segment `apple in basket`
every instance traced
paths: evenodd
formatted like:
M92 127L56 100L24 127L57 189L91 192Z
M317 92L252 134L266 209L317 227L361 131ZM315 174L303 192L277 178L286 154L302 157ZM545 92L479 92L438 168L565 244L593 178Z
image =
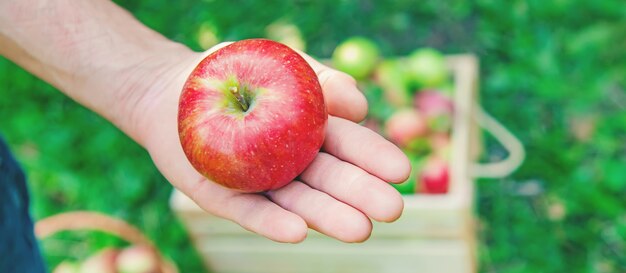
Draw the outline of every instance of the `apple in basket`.
M135 245L126 248L121 251L116 260L116 268L119 273L155 273L159 272L158 258L154 250L146 246Z
M60 263L52 270L52 273L78 273L79 271L80 266L76 263L68 261L64 261Z
M91 256L86 260L82 264L80 268L79 273L116 273L115 265L115 261L119 252L120 251L112 248L106 248Z

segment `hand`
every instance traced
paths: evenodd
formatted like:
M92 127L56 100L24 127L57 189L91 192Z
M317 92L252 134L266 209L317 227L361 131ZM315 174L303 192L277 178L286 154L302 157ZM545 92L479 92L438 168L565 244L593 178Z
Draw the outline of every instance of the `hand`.
M173 185L189 196L206 211L234 221L246 228L276 241L297 242L306 238L307 226L343 241L353 242L366 240L371 232L370 218L379 221L392 221L399 217L403 206L401 196L386 182L399 182L407 178L410 169L408 160L397 148L376 134L354 123L364 117L367 109L366 101L356 88L354 80L346 75L327 68L303 54L316 71L321 82L330 115L325 144L317 157L295 182L283 188L263 194L244 194L229 190L207 180L194 170L183 153L177 133L177 110L179 95L185 80L204 55L192 52L182 45L172 42L143 25L112 2L104 0L80 1L54 1L22 0L18 1L0 1L0 53L57 88L78 102L105 117L148 150L158 168Z
M305 54L301 53L316 72L321 83L329 113L329 118L325 142L319 154L305 171L293 182L282 188L262 194L241 193L223 187L206 179L191 166L181 148L177 132L177 108L179 95L186 78L203 57L225 44L221 44L207 52L190 54L182 60L178 59L161 73L162 78L149 88L138 102L139 112L134 113L140 125L142 143L150 153L157 167L173 185L191 198L203 209L218 216L234 221L249 230L279 242L300 242L306 237L308 227L345 242L359 242L368 239L372 229L370 218L379 221L388 222L396 220L402 212L403 202L400 194L386 182L404 182L410 171L409 162L398 148L377 134L355 123L363 119L367 111L367 103L363 95L357 90L354 79L345 74L328 68Z

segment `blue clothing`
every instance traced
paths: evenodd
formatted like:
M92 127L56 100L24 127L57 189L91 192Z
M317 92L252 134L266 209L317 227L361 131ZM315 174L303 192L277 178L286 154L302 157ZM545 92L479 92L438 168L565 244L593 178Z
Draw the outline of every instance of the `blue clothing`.
M34 232L33 222L29 213L29 198L27 189L25 176L18 164L12 156L7 146L0 137L0 272L14 273L42 273L46 272L43 260L38 247Z

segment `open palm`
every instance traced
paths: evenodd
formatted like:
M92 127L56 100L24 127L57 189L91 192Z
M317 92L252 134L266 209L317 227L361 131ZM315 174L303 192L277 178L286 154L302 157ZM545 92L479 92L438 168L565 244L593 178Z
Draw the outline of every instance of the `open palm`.
M372 229L370 219L387 222L393 221L399 217L403 208L402 198L387 182L400 182L406 179L410 171L408 160L398 148L374 132L355 123L363 119L367 111L367 101L357 89L354 80L345 74L326 67L305 54L301 53L317 73L323 90L329 114L325 143L316 158L295 181L280 189L258 194L242 193L225 188L205 178L192 167L183 153L177 133L177 111L178 99L186 77L203 56L225 45L221 44L202 54L198 54L171 67L165 74L168 78L153 88L141 102L149 105L140 108L149 110L142 113L143 119L148 121L145 145L158 168L171 183L205 210L218 216L234 221L249 230L279 242L298 242L305 239L308 227L345 242L358 242L368 239Z

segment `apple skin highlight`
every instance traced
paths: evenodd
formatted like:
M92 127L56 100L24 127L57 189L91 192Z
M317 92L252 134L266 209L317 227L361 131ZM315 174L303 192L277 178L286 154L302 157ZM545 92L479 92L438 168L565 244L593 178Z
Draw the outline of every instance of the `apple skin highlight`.
M209 179L228 188L244 192L260 192L279 188L294 180L313 160L323 144L328 116L321 87L315 72L299 54L288 47L273 41L261 39L251 39L233 43L207 56L193 71L184 85L179 102L178 127L181 144L188 159L195 169ZM236 97L239 93L249 105L242 107Z

